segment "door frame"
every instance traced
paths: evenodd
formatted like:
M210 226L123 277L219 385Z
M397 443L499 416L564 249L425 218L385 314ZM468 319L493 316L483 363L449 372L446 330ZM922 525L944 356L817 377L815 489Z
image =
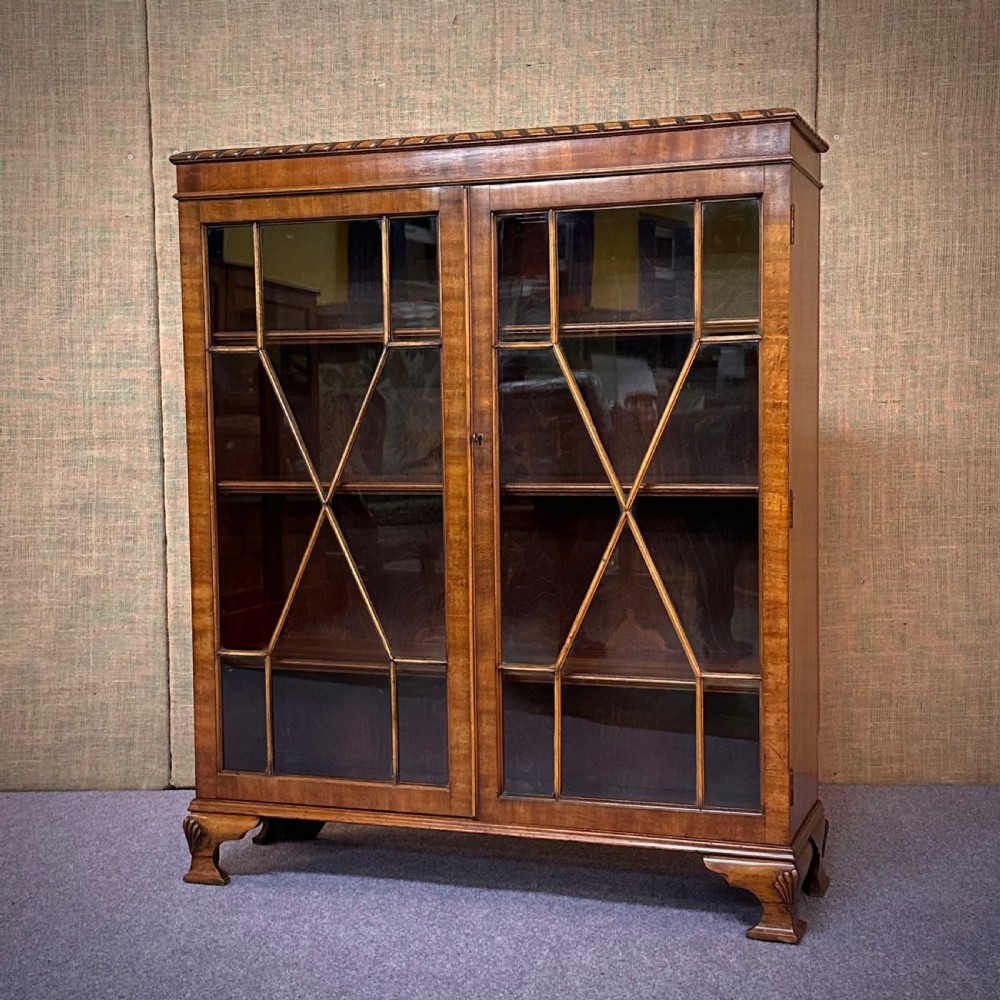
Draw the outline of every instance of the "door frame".
M470 259L472 398L473 434L482 436L483 446L473 450L474 560L478 758L478 815L484 822L520 827L553 828L712 842L778 843L788 837L788 648L779 623L787 618L787 471L781 472L780 452L787 449L787 281L782 297L781 260L781 220L787 216L788 167L748 166L614 176L502 183L472 187L470 197ZM499 513L498 422L496 391L495 216L500 213L602 208L701 199L760 197L761 203L760 454L779 452L759 469L759 551L761 636L760 733L761 757L761 811L754 811L502 795L501 701L499 687Z

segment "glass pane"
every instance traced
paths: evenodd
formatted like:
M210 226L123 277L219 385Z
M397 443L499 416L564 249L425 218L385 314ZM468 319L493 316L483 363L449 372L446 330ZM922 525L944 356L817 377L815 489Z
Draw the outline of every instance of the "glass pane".
M446 676L443 672L438 675L415 675L399 672L396 677L399 754L399 778L400 782L447 785L448 781L447 694Z
M566 684L562 694L562 793L566 796L623 801L690 804L696 800L695 691Z
M337 672L274 670L272 677L272 706L274 729L274 769L276 773L311 775L389 781L392 776L392 733L390 679L388 673L343 673Z
M438 245L438 224L435 216L391 220L389 226L390 254L390 287L391 319L393 330L405 330L412 334L419 330L424 330L435 335L439 333L440 311L439 298Z
M694 319L693 204L680 204L558 213L558 234L560 285L560 323L689 320Z
M254 354L215 354L211 356L212 371L215 447L216 481L287 481L310 482L306 464L272 386L260 363L258 356Z
M581 675L664 677L693 680L691 669L651 576L630 530L626 528L622 533L575 639L564 668L565 676Z
M283 331L382 329L383 320L381 225L378 219L261 225L260 229L262 265L264 284L264 330Z
M387 664L388 658L358 586L351 573L347 560L328 523L323 523L274 650L274 658L283 661L333 661L338 663Z
M212 334L243 333L244 337L213 337L213 339L229 341L242 339L252 343L256 338L256 316L252 225L211 227L207 231L207 245L210 319Z
M554 792L553 782L554 698L551 677L536 680L504 675L502 680L503 742L503 792L507 795L533 795L552 796Z
M542 214L500 217L497 224L498 296L498 324L501 340L549 340L550 307L549 258L547 216Z
M223 659L220 666L221 672L222 727L223 735L223 769L230 770L264 772L267 766L265 690L264 661L239 662Z
M444 574L443 509L441 496L362 495L338 494L333 499L333 508L395 656L403 658L444 660L446 656Z
M319 504L315 498L292 496L249 494L218 494L217 499L218 584L221 644L225 648L243 650L266 649L319 515Z
M758 343L750 342L730 344L703 343L680 393L646 478L645 483L679 482L757 485L758 478Z
M691 498L659 497L640 499L636 509L637 520L699 664L707 671L759 673L758 636L759 575L758 570L758 503L756 497L709 497Z
M617 503L611 498L503 496L500 509L500 573L502 657L509 663L554 664L620 516Z
M705 805L758 810L760 806L760 758L759 701L757 693L739 693L706 691L704 695L705 762Z
M561 338L562 347L579 387L592 386L594 391L584 392L595 426L620 480L627 486L633 482L691 346L694 330L675 335L622 337L606 336Z
M760 257L759 202L755 199L738 200L703 203L702 314L704 319L757 318L759 310L759 261Z
M385 365L362 422L358 438L348 460L343 479L347 482L441 482L441 419L440 348L400 348L389 348Z
M328 484L335 472L382 353L381 345L369 344L269 344L267 353L318 475L324 484ZM362 436L355 447L364 448L369 442Z
M553 352L548 349L504 350L499 352L500 479L502 483L547 482L590 482L606 484L608 480ZM584 399L592 412L600 411L600 390L595 378L582 377L577 380Z

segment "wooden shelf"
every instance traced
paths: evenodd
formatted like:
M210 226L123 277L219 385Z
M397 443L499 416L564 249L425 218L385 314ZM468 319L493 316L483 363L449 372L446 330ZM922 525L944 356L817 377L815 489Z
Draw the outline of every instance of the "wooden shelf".
M264 346L295 343L321 343L338 342L361 343L384 343L384 330L380 328L295 330L278 330L264 331ZM441 336L439 328L394 327L391 331L389 344L402 346L439 345ZM257 340L255 331L217 332L212 335L213 346L256 346Z
M377 481L356 481L339 483L334 495L344 494L407 495L440 495L443 490L442 483L424 482ZM236 481L226 480L217 483L217 492L230 495L245 494L265 494L270 495L293 494L316 494L316 489L312 481ZM325 493L330 484L323 484Z
M225 480L217 483L217 489L219 493L230 495L249 494L316 494L315 485L310 481L274 481L270 480L250 481L235 481Z
M694 335L694 319L676 321L647 321L625 320L579 323L562 323L558 328L559 338L621 336ZM759 339L759 319L754 318L703 320L701 326L702 339L710 340L716 338L737 336L748 339ZM515 349L523 344L534 346L544 346L549 343L550 329L549 325L506 325L499 328L498 348Z
M655 483L640 487L639 496L717 496L756 497L759 493L759 486L749 484L700 483ZM509 483L501 486L501 495L520 496L615 496L609 483L563 483L533 482L529 483ZM622 483L623 488L627 493L632 484Z
M372 481L342 482L338 485L334 495L343 493L358 494L400 494L423 495L440 495L443 490L442 483L426 482L415 482L381 481Z
M348 341L352 343L362 342L369 343L382 343L384 339L383 327L374 328L297 330L264 330L264 347L286 343L314 343Z
M313 657L302 657L288 656L272 659L272 669L276 672L283 671L364 674L379 674L388 675L390 671L390 664L388 659L381 663L341 661L321 659Z
M646 665L646 673L630 669L628 665L621 665L615 670L597 669L561 674L562 684L601 686L673 688L695 690L696 680L693 675L689 677L674 677L656 674L654 665ZM761 683L760 673L713 671L702 675L705 690L714 692L733 691L757 691ZM501 673L526 681L535 681L542 683L555 681L555 669L550 665L514 664L500 663L497 668Z

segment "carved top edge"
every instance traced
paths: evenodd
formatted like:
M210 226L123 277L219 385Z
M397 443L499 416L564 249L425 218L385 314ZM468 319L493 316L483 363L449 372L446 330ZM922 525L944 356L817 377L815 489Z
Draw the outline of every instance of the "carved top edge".
M294 156L322 155L363 151L515 142L536 139L587 136L603 133L630 133L676 130L707 126L723 126L735 123L753 123L769 120L790 121L821 153L829 146L792 108L771 109L627 120L585 124L477 131L397 138L356 140L322 143L264 146L179 152L169 158L177 165L208 161L253 160Z

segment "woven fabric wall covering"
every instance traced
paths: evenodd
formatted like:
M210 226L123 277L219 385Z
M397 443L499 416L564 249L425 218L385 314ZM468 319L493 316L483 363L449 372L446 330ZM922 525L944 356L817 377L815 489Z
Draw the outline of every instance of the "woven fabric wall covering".
M0 57L4 84L0 130L0 226L0 324L4 348L0 376L0 444L3 484L0 500L0 788L163 787L169 776L161 453L155 262L153 251L143 6L133 2L62 3L56 0L16 0L5 5Z
M796 106L811 116L815 89L815 9L813 1L743 0L722 7L708 3L670 5L654 0L623 4L543 1L528 3L415 0L371 5L340 2L280 6L255 0L150 0L150 59L163 379L167 530L169 551L173 780L187 784L193 777L186 499L180 317L173 169L166 159L173 150L391 136L770 106Z
M822 710L821 756L827 778L841 782L1000 781L1000 672L998 668L1000 529L1000 251L1000 195L996 162L1000 147L1000 29L993 0L944 4L930 0L826 0L821 4L819 129L832 146L824 161L821 389L821 602Z
M3 91L0 266L6 358L0 369L0 433L5 487L0 497L3 621L0 631L0 787L147 787L192 781L189 606L181 341L173 171L166 159L174 149L351 138L769 106L794 106L812 120L816 95L816 3L759 0L717 4L407 1L388 4L275 4L268 0L90 0L72 5L14 0L0 38ZM1000 147L1000 46L992 2L824 0L819 6L819 128L832 147L824 162L821 572L824 778L841 781L1000 781L1000 678L994 649L1000 610L992 569L1000 556L995 484L1000 480L998 277L1000 218L994 166Z

